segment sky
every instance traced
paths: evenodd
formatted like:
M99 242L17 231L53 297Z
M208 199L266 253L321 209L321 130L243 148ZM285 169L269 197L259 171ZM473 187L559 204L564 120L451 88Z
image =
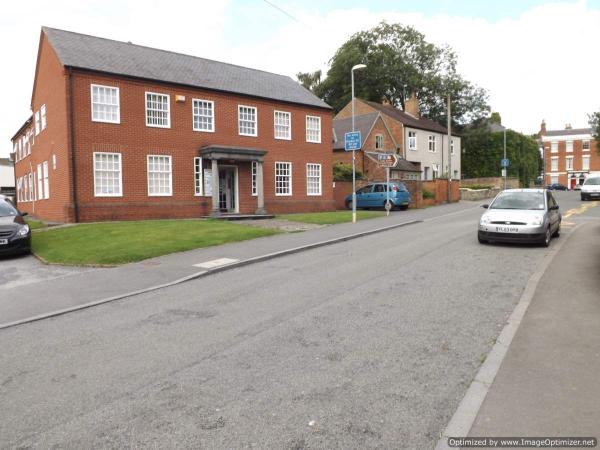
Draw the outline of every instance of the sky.
M570 123L574 127L587 127L587 114L600 110L600 89L597 79L600 69L597 46L600 41L600 0L565 0L561 1L505 0L501 2L433 0L408 1L344 0L198 0L194 1L124 0L48 0L29 1L26 15L19 2L4 2L0 16L0 56L5 63L2 71L4 107L0 109L0 156L6 157L12 147L9 140L31 114L30 103L40 29L44 25L203 57L288 75L320 69L326 74L329 60L335 52L353 33L371 28L382 21L411 25L426 35L426 39L438 45L449 44L459 56L458 68L464 77L487 90L492 110L500 112L504 126L529 134L538 132L542 118L546 120L548 129L559 129Z

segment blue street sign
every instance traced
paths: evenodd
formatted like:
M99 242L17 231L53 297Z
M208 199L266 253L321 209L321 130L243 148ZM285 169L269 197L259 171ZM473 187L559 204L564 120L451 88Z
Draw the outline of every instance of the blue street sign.
M352 151L361 149L361 131L355 131L353 132L349 132L345 133L345 151Z
M502 159L501 162L501 167L508 167L509 165L509 159Z

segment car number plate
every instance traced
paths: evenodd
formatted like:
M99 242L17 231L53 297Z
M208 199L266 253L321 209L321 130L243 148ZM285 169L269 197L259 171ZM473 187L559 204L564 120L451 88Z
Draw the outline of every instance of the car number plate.
M518 233L518 231L519 231L517 227L496 227L496 231L498 232L505 233Z
M0 239L0 245L7 245L8 243L8 239Z

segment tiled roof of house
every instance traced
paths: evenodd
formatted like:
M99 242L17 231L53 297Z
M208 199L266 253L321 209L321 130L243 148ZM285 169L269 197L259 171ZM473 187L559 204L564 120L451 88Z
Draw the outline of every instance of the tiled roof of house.
M581 128L579 129L573 129L553 130L549 130L543 135L546 136L565 136L574 135L591 134L593 129L589 128Z
M415 117L388 104L385 105L370 101L366 101L367 104L372 107L409 127L431 131L442 133L447 133L447 128L429 119L423 117L419 118Z
M333 148L336 150L344 149L344 134L352 131L352 117L341 119L333 119L334 139ZM362 115L355 115L355 131L360 131L362 142L363 144L367 138L369 133L372 128L374 123L379 115L379 113L375 112Z
M331 109L326 103L289 77L264 71L143 46L46 27L41 28L64 66L172 83L240 94L317 107Z

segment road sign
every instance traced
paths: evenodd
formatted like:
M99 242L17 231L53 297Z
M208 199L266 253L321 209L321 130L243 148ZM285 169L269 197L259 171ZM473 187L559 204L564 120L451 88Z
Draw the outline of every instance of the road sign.
M509 159L505 159L507 158L501 160L501 167L508 167L509 165Z
M345 133L345 151L352 151L361 149L361 131L355 131L353 132L349 132Z
M396 154L379 152L365 152L367 155L369 157L379 164L380 166L385 167L393 167L397 164L398 158Z

